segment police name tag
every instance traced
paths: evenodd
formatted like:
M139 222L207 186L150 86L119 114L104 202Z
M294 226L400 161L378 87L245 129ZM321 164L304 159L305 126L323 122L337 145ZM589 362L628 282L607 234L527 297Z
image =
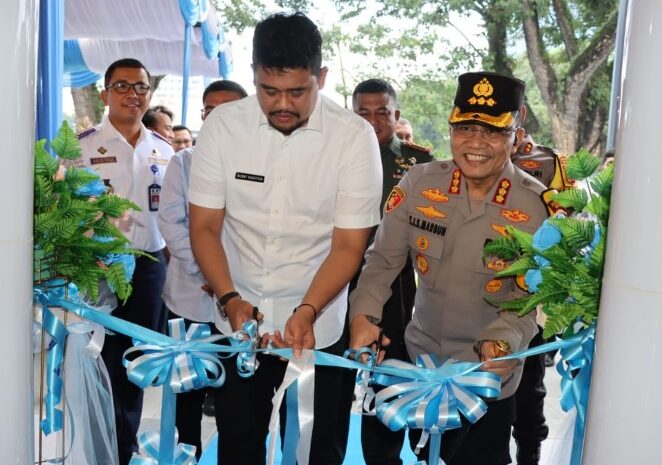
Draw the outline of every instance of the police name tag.
M148 186L148 199L149 211L158 211L160 199L161 186L157 184L152 184Z
M265 177L261 175L253 174L248 173L236 172L235 177L235 179L254 182L263 183L264 183L265 179Z

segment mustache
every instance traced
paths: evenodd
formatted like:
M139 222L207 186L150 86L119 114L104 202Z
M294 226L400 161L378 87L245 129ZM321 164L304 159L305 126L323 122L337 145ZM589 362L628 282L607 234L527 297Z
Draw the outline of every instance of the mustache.
M269 116L276 116L285 114L290 115L294 117L300 117L300 114L294 111L288 110L275 110L270 112L269 111Z

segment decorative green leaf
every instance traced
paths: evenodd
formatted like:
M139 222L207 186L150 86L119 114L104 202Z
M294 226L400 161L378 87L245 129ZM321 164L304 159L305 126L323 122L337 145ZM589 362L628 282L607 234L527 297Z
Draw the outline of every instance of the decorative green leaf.
M568 156L566 169L567 175L571 178L580 181L590 177L596 170L600 166L601 160L584 149L580 149L577 153L569 157Z
M511 236L507 237L500 237L489 242L484 246L483 257L485 259L492 256L499 257L507 260L511 260L518 256L520 251L520 247L516 240Z
M61 126L55 139L51 141L50 145L54 152L62 159L72 160L80 157L81 153L81 149L76 135L65 120Z
M533 252L532 241L533 235L529 233L520 230L514 227L509 225L506 229L509 235L513 237L520 247L524 252Z
M58 160L53 157L46 151L45 146L46 140L38 140L35 145L35 176L44 176L49 178L53 177L58 170L60 164Z
M589 184L596 194L607 199L609 199L611 195L612 185L613 183L614 167L613 163L598 172L595 176L591 178Z
M73 191L82 187L89 183L100 179L100 176L98 174L92 173L86 170L73 167L69 167L66 172L65 179L69 189Z
M550 199L558 202L563 208L571 208L576 211L580 211L584 209L588 201L588 196L587 192L581 189L570 189L553 194Z
M99 209L109 216L119 218L126 210L132 209L135 211L141 211L140 207L132 201L115 195L110 194L100 197L95 203Z
M560 230L564 240L565 240L567 245L573 249L578 250L590 244L593 239L595 232L595 223L591 221L581 220L574 218L552 218L548 221Z
M596 196L591 199L588 203L585 209L586 212L593 214L598 218L601 224L606 225L608 221L610 207L609 200L602 197Z
M495 274L498 277L515 276L524 274L528 270L533 268L537 268L537 265L533 258L529 256L524 256L508 266L507 268Z

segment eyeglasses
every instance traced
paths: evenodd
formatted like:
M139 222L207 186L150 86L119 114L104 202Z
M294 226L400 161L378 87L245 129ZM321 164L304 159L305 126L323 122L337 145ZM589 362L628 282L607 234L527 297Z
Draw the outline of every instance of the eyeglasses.
M508 136L515 132L518 128L517 127L506 129L493 129L478 125L450 125L449 127L453 135L460 138L468 138L474 136L483 135L486 140L490 142L497 142L503 140L503 138Z
M152 86L140 82L134 83L129 83L120 81L106 86L106 89L113 88L117 93L124 94L128 93L132 87L137 95L144 95L148 93Z
M202 119L204 120L215 107L216 106L206 106L200 110Z
M178 139L176 138L172 140L172 145L181 145L192 144L193 140L188 138L186 139Z

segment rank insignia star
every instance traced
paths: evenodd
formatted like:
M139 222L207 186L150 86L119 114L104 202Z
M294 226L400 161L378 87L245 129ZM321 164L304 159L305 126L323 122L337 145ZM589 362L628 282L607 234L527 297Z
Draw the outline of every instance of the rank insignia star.
M461 192L461 172L458 168L453 172L450 185L448 191L450 194L459 195Z
M493 202L501 205L505 204L512 184L508 179L504 178L499 182L499 186L496 191L492 200Z

